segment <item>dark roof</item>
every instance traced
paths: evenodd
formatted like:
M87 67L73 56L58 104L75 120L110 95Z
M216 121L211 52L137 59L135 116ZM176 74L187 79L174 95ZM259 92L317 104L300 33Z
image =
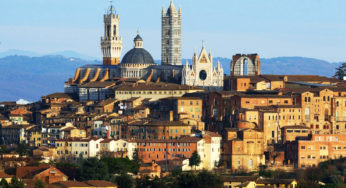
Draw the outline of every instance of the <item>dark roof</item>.
M294 181L296 180L292 179L282 179L266 178L258 178L256 182L256 184L289 184L293 182Z
M311 129L309 127L301 125L294 125L292 126L285 126L280 129Z
M113 183L108 181L100 180L87 180L89 181L85 181L85 183L91 185L91 186L100 187L118 187Z
M121 64L150 64L155 65L155 63L152 56L151 55L148 51L142 48L134 48L132 49L126 53L121 62Z
M140 83L136 84L123 84L115 86L114 86L116 90L122 91L126 91L141 90L141 91L150 90L154 91L155 90L199 90L203 91L204 89L186 85L175 84L171 83Z
M134 39L134 41L143 41L142 37L138 34L137 35Z

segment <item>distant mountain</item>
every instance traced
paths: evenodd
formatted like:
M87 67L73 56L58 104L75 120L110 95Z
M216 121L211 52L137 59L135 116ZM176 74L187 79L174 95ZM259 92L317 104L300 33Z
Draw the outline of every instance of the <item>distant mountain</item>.
M64 88L64 82L69 78L73 77L77 67L87 64L100 64L103 62L86 60L74 57L74 52L65 51L64 53L67 57L60 55L52 55L37 57L20 56L18 55L0 58L0 101L10 100L15 101L19 99L24 99L30 101L34 101L39 100L41 96L56 92L62 92ZM329 77L334 75L335 68L339 66L339 63L330 63L326 61L316 59L300 57L277 57L279 58L261 59L261 74L315 74ZM226 74L230 74L230 65L231 59L219 57L214 59L215 64L220 61ZM154 62L160 63L159 59ZM191 63L191 59L187 61Z
M100 64L100 62L94 61L89 61L76 58L68 58L61 56L46 56L38 57L16 56L9 56L0 59L0 101L10 100L15 101L21 98L26 100L33 101L39 100L41 96L55 92L62 92L64 89L64 83L69 78L73 77L77 67L87 64Z
M59 51L61 52L57 52L49 54L47 55L61 55L65 57L71 57L87 60L96 60L100 58L88 56L74 51Z
M67 50L64 51L61 51L47 54L44 56L49 55L60 55L68 58L71 57L87 60L96 60L100 58L90 56L73 51ZM17 56L21 56L36 57L42 56L43 55L35 52L22 50L11 49L3 52L0 52L0 58L17 55Z
M261 66L261 74L282 74L311 75L319 75L323 76L332 77L335 73L335 69L342 63L331 63L327 61L317 59L301 57L279 57L275 58L260 58ZM214 58L214 64L216 64L219 60L222 65L226 74L230 75L230 65L231 59L227 58L223 58L217 57L219 58Z

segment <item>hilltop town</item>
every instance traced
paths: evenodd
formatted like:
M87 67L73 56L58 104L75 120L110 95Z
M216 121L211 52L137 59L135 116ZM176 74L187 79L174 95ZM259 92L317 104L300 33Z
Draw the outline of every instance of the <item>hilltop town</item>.
M162 8L161 17L162 41L161 64L156 64L150 53L144 48L146 40L139 31L133 40L133 48L124 54L122 59L122 39L119 35L120 25L120 18L111 4L104 16L104 32L100 42L103 59L103 64L85 65L78 68L73 78L66 78L65 91L44 96L40 101L24 105L4 101L0 103L1 147L0 171L1 186L24 187L130 187L135 185L139 187L166 187L184 187L183 182L195 178L209 187L295 187L301 185L313 187L338 182L343 184L346 149L346 85L342 80L314 75L273 75L261 74L261 62L258 54L235 54L229 64L231 72L225 72L221 64L213 61L213 56L203 42L199 53L191 54L193 62L182 62L181 51L182 39L181 24L183 12L181 8L176 8L172 1L167 9ZM325 174L316 176L316 181L306 175L296 176L299 171L309 174L316 174L315 168L334 168L331 178Z

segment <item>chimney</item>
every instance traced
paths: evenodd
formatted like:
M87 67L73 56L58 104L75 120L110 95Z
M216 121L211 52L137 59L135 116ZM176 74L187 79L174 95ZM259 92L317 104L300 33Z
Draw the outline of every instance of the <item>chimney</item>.
M169 121L172 122L173 120L173 111L171 109L169 112Z

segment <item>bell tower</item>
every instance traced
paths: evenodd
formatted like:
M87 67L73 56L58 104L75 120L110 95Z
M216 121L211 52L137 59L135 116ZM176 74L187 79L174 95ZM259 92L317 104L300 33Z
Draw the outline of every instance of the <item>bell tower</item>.
M116 13L111 1L110 0L111 4L110 6L107 10L105 15L104 16L104 35L101 39L101 48L103 56L103 65L118 65L120 62L120 57L122 50L122 39L119 35L119 15L117 14Z
M162 35L161 42L161 64L164 65L181 65L181 24L182 12L180 7L178 10L174 7L173 0L171 0L170 6L168 8L166 12L165 11L163 7L162 12L162 26L161 37Z

